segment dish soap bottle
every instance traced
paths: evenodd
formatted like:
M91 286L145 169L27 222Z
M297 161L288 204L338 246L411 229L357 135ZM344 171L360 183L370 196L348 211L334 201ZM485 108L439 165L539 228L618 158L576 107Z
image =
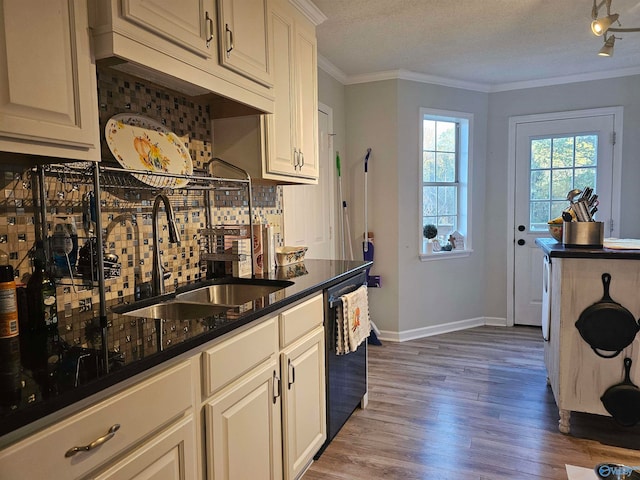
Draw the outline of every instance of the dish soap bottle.
M47 399L55 390L55 379L60 359L60 342L58 330L57 297L55 284L46 271L46 257L43 242L37 240L33 259L34 265L34 271L27 284L28 314L28 340L29 352L27 353L29 365L33 371L34 377L41 387L43 396Z

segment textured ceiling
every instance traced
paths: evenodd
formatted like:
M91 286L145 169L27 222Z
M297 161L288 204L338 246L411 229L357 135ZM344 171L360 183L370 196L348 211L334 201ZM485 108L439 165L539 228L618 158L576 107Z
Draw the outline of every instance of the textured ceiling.
M514 83L547 80L558 77L577 76L617 76L621 74L640 73L640 33L617 34L614 57L600 57L596 54L603 44L603 39L593 35L590 30L592 0L314 0L314 4L327 16L327 20L317 27L318 53L345 75L347 83L363 76L383 72L403 70L459 82L466 82L490 89L504 87ZM640 27L640 2L636 0L613 0L611 13L619 13L622 27Z

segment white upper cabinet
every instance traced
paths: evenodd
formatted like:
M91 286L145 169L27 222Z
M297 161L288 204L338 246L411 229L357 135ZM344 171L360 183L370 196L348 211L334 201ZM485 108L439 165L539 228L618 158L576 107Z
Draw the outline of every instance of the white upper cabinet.
M296 165L299 175L311 178L317 178L319 169L318 158L318 110L316 40L315 31L302 27L300 20L296 29L295 55L295 71L297 99L296 105L297 109L297 135L298 161Z
M287 4L280 4L275 0L271 15L271 24L273 35L274 90L276 102L273 114L267 116L265 121L266 153L267 157L266 168L269 173L278 174L317 180L318 176L317 121L317 65L315 28L297 12Z
M267 147L267 170L271 173L289 175L295 175L296 171L294 167L294 150L296 146L297 133L296 128L296 100L294 62L294 18L283 9L275 7L270 16L273 39L274 57L274 91L276 98L274 113L265 118L263 135L268 136Z
M242 117L215 119L213 125L216 141L214 145L215 154L248 170L253 178L282 183L317 183L319 172L317 119L318 115L317 82L317 61L315 27L313 23L285 0L272 0L269 15L273 80L273 90L275 98L273 113L259 117Z
M0 115L0 151L83 160L99 160L100 156L95 67L90 50L86 2L70 0L0 0Z
M195 96L213 93L218 95L218 103L224 105L226 111L241 114L273 111L273 93L270 87L267 52L267 29L265 23L265 0L219 3L220 12L225 14L225 23L219 22L215 0L89 0L96 60L104 59L118 69L188 95ZM233 61L232 66L222 62L222 49L233 44L226 60ZM229 27L229 37L219 34L221 28L225 31L225 24ZM234 3L250 4L253 8L238 8ZM231 43L225 43L226 38L233 39Z
M176 44L206 58L211 58L215 52L212 43L214 31L214 21L212 8L205 0L187 1L176 2L175 0L122 0L122 13L123 17L140 26L166 38Z
M269 58L269 43L268 20L269 0L218 0L219 53L220 63L224 66L243 75L267 86L271 86L273 82Z

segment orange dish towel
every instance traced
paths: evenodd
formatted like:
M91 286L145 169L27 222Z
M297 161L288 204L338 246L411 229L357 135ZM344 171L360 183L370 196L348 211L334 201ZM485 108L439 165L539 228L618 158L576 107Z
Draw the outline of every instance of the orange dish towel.
M364 285L356 290L340 297L341 303L337 308L337 331L336 354L340 355L354 352L363 341L370 335L371 327L369 315L367 286Z

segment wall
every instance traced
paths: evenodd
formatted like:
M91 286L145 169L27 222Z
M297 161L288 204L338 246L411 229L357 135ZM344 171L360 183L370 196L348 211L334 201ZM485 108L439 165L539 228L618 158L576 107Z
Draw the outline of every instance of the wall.
M318 99L319 103L330 107L332 111L332 117L333 129L331 138L329 142L329 148L332 148L331 157L335 160L336 152L339 152L341 159L341 164L347 162L346 151L346 126L345 103L345 87L331 76L318 68ZM335 250L336 258L343 258L343 243L341 237L341 232L342 206L339 200L338 177L335 171L335 183L333 191L336 199L335 203L334 218L336 245ZM346 166L341 172L343 187L349 185L348 172ZM336 168L335 163L331 162L331 168Z
M484 314L484 214L487 95L468 91L407 81L390 81L344 86L347 146L343 160L347 176L343 181L348 200L352 237L356 258L362 258L361 245L364 228L363 163L367 148L371 148L368 178L368 229L374 233L375 258L372 273L382 275L382 288L369 290L372 319L388 338L409 335L420 335L439 325L481 318ZM473 216L477 219L473 224L474 253L467 258L422 262L418 258L419 245L418 204L419 193L418 172L419 110L420 106L473 113L475 117L474 153ZM319 70L319 100L339 110L341 84Z
M371 318L380 330L394 332L401 331L399 303L399 284L400 272L398 258L400 225L399 221L398 144L398 86L394 80L346 86L346 126L348 139L345 159L347 178L345 189L348 193L352 238L355 258L362 259L362 244L364 228L364 160L367 148L371 148L368 179L368 230L374 232L374 266L371 273L382 276L382 288L369 290Z
M622 136L622 155L621 214L620 237L640 238L640 217L637 212L637 207L640 203L640 163L637 158L637 153L640 149L640 136L637 131L640 124L640 75L603 80L495 93L489 94L488 139L486 185L486 212L491 212L485 216L486 230L486 249L487 277L492 279L486 286L486 316L506 317L507 301L507 275L504 252L513 236L507 229L507 204L512 200L507 197L508 126L509 118L513 116L614 106L624 106L624 120Z
M366 148L372 148L369 177L369 229L375 233L375 257L374 272L383 276L383 288L370 290L372 320L386 333L398 337L435 333L446 324L475 319L503 322L507 314L507 243L512 237L507 230L507 187L508 122L511 116L615 106L624 106L624 129L621 137L623 149L621 215L621 237L640 238L640 218L637 214L637 206L640 202L640 165L634 153L640 151L640 136L636 131L640 121L640 77L636 76L493 93L489 94L401 80L343 86L320 69L319 74L319 99L341 112L340 101L344 90L345 141L347 154L342 161L348 165L346 187L354 246L359 255L363 229L362 164ZM473 254L467 258L443 261L419 262L417 255L417 176L418 107L435 108L474 113L475 121L473 172ZM337 126L340 118L337 114L333 121Z
M400 80L398 90L399 130L398 143L399 209L399 251L400 331L405 332L422 328L426 334L430 327L475 319L484 319L485 247L484 203L485 191L486 150L488 98L486 94L436 85ZM421 262L418 258L420 232L419 219L419 163L421 156L419 145L419 133L421 126L419 115L419 107L448 110L474 114L473 136L471 140L472 162L471 180L472 252L468 257Z
M346 144L346 125L345 102L345 87L339 82L319 68L318 73L318 91L319 103L329 106L333 112L333 132L333 149L344 155L346 152L345 148Z

